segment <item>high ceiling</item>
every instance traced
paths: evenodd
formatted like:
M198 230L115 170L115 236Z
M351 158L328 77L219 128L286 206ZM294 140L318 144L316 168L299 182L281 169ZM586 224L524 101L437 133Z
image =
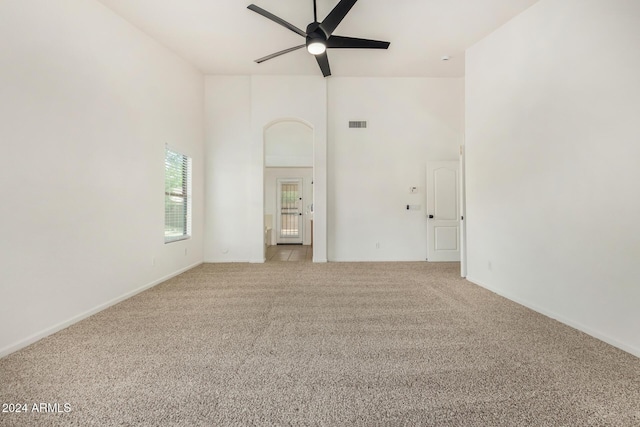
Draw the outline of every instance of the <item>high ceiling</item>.
M316 62L306 50L301 49L257 65L254 60L272 53L304 43L304 38L246 8L253 3L304 30L313 19L313 1L308 0L100 0L99 1L207 74L238 75L265 74L322 75ZM335 31L336 35L391 41L389 50L333 49L328 51L333 76L464 77L464 50L539 0L359 0ZM339 0L317 0L318 20L322 21ZM440 60L445 55L451 56L449 61Z

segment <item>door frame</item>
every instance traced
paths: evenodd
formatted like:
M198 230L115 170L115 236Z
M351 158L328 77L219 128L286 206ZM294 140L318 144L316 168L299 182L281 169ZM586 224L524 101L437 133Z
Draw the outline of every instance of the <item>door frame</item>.
M467 274L466 225L466 180L465 145L460 145L460 167L459 171L460 187L460 265L460 270L461 277L466 278Z

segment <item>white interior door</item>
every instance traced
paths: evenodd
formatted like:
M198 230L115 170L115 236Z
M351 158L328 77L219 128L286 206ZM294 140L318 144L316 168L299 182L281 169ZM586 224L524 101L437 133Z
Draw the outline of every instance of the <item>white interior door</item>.
M303 217L302 178L295 178L293 179L277 179L277 244L303 244Z
M427 162L427 177L426 181L427 195L427 219L428 223L427 232L428 247L427 254L427 260L431 262L454 261L460 261L460 208L459 161L438 161L434 162Z

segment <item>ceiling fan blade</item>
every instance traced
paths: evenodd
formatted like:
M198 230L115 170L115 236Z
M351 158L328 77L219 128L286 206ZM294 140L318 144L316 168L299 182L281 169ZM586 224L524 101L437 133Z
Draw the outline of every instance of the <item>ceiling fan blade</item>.
M247 8L273 21L294 32L304 37L307 35L305 32L284 20L261 8L251 3Z
M300 49L306 46L304 43L303 45L301 45L286 49L272 54L255 60L256 63L261 63L287 53Z
M316 54L316 59L319 65L324 77L327 77L331 75L331 73L328 58L326 51L325 53L317 55Z
M327 36L328 37L330 36L356 2L358 0L341 0L327 16L320 25L320 26Z
M377 49L387 49L390 44L389 42L356 38L337 36L332 36L326 41L327 48L354 48Z

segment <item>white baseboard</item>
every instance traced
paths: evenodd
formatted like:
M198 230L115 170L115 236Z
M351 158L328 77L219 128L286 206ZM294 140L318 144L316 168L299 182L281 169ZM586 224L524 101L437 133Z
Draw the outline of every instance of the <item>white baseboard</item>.
M427 261L424 259L372 259L350 258L341 258L337 259L333 259L329 262L344 263L383 263L381 262L390 263L424 263Z
M203 263L199 262L179 270L136 289L97 306L89 310L72 317L67 320L45 329L26 338L8 346L0 349L0 358L4 357L38 341L41 339L53 334L95 314L105 309L153 287L197 266Z
M640 348L636 348L623 343L598 331L592 329L580 323L567 318L554 312L547 310L520 298L503 291L493 288L493 287L467 276L466 280L474 284L528 308L580 331L631 354L640 358Z

